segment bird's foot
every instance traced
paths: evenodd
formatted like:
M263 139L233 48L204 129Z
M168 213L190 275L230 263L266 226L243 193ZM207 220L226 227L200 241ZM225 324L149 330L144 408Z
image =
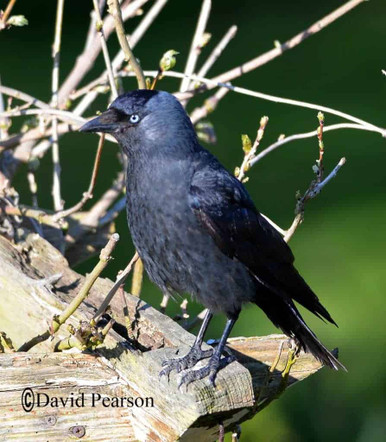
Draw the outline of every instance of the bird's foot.
M174 370L178 373L182 372L181 371L195 366L197 362L203 359L208 358L213 355L213 349L203 350L197 346L193 346L190 350L188 354L183 357L179 358L174 358L169 360L165 360L162 365L163 365L164 369L159 373L159 377L166 375L169 379L169 374Z
M215 381L218 371L226 366L237 359L232 355L224 357L220 359L217 354L214 354L209 361L209 363L205 366L196 370L190 370L184 375L181 378L178 385L179 389L184 383L187 386L192 382L196 380L202 379L209 375L209 381L212 386L215 387Z

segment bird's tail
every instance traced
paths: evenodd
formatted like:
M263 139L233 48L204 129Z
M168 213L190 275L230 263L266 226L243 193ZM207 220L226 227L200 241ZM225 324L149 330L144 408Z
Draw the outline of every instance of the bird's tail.
M291 300L286 300L281 297L276 295L270 291L260 289L257 294L256 304L263 310L270 320L288 336L294 338L297 342L301 349L312 354L318 360L325 365L336 370L341 369L348 371L327 348L321 343L313 332L309 328L303 319L299 311Z

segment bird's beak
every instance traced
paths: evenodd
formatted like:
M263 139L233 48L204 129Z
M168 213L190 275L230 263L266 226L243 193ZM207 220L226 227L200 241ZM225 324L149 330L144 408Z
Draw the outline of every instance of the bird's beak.
M118 127L117 114L113 109L109 109L97 117L89 121L80 128L79 131L84 132L94 132L111 133L115 131Z

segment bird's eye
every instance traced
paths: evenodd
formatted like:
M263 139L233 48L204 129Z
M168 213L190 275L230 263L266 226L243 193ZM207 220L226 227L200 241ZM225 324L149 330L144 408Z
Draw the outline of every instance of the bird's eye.
M132 114L129 119L130 123L135 124L137 124L140 120L140 118L138 114Z

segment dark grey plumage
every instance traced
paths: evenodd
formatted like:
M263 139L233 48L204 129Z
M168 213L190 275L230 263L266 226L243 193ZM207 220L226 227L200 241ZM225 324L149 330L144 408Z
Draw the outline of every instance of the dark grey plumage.
M221 357L223 347L244 303L253 302L263 309L272 322L290 336L295 338L301 347L332 368L344 367L320 342L304 322L293 301L297 301L316 315L334 323L330 315L293 266L294 259L291 251L280 235L257 211L245 188L235 177L228 173L213 155L199 145L192 123L180 103L171 95L165 92L141 90L127 93L117 98L105 113L83 126L82 131L109 132L114 136L128 159L127 176L127 212L130 231L136 248L143 261L150 279L159 286L164 293L189 293L210 310L191 351L185 358L168 361L163 374L167 374L173 369L180 370L191 367L204 355L200 345L213 312L222 312L226 314L228 322L219 345L213 353L208 365L202 369L188 372L182 382L188 382L209 374L213 383L217 370L230 359Z

